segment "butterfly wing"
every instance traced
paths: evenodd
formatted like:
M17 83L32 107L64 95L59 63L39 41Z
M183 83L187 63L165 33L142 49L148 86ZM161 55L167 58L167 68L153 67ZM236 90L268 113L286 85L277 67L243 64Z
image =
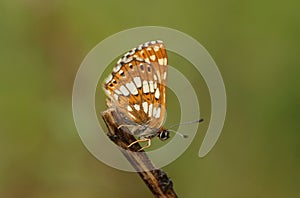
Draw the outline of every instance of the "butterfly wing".
M141 45L125 54L118 62L114 68L112 74L108 77L103 86L107 96L108 96L111 101L109 107L117 109L124 117L125 124L149 125L148 127L157 129L162 126L166 110L166 92L165 94L167 78L167 56L164 44L160 41L152 41Z
M152 75L148 75L148 79L149 85L153 80L154 86L154 92L151 92L150 99L148 115L151 119L149 126L151 128L158 128L162 126L165 117L166 111L166 89L167 83L168 65L167 61L168 61L166 49L162 41L152 41L146 43L142 46L137 47L143 49L138 52L139 56L147 62L150 62L153 67L154 71Z

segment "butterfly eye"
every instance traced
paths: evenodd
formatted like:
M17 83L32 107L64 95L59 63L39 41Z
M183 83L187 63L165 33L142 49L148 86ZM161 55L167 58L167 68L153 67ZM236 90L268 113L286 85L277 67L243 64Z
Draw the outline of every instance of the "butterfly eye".
M162 141L166 140L170 138L169 133L169 131L165 130L164 130L158 134L158 136Z

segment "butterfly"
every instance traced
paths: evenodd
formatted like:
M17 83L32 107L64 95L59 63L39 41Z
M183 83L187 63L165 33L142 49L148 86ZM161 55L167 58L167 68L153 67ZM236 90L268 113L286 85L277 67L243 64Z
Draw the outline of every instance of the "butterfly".
M159 40L144 43L124 54L117 62L113 69L112 73L108 76L103 84L103 88L108 98L108 108L112 108L119 114L122 119L122 123L118 123L119 127L127 127L131 133L139 138L138 140L131 143L128 147L139 142L148 142L140 151L151 146L151 138L158 136L160 140L165 140L169 138L169 132L163 125L166 113L166 89L168 70L168 59L166 49L164 43Z

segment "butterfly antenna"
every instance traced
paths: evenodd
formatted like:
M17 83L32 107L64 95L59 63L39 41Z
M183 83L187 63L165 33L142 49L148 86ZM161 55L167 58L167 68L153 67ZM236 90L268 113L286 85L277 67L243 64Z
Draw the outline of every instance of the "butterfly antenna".
M177 124L172 125L169 127L170 129L180 125L185 125L199 123L203 122L204 120L205 119L202 118L192 121L185 122Z
M193 124L203 122L204 120L205 119L201 118L200 119L192 121L190 121L186 122L173 125L167 129L167 131L172 132L179 135L183 138L188 138L188 136L177 131L170 129L175 127L181 125Z
M188 136L184 134L180 133L179 132L174 130L169 129L166 131L172 132L179 135L183 138L188 138Z

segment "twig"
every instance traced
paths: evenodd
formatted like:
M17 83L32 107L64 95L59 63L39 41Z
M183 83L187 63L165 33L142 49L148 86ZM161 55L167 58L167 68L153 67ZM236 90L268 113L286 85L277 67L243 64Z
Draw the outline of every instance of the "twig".
M109 138L117 145L123 149L120 149L123 154L138 173L143 180L154 195L155 197L162 198L178 198L173 188L173 183L167 175L162 169L156 169L154 165L144 151L137 152L141 148L139 144L135 144L128 148L127 146L132 142L136 141L135 137L128 132L126 127L118 128L118 124L121 118L118 115L114 110L109 109L109 110L102 112L102 117L107 125ZM135 152L129 152L133 150Z

